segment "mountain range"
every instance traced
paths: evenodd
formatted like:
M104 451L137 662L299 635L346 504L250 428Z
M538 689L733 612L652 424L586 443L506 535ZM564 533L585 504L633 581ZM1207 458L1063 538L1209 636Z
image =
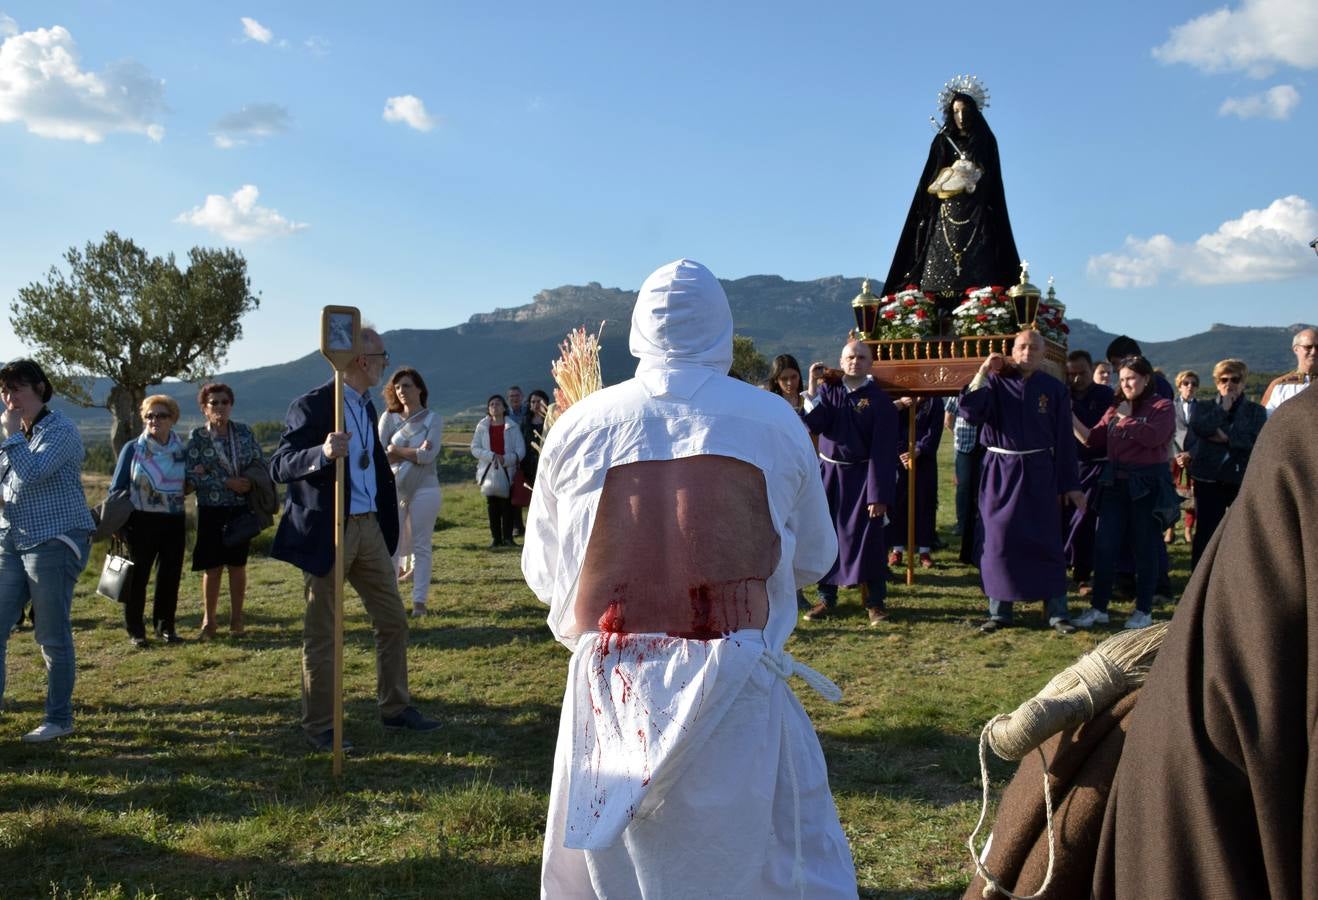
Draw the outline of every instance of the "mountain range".
M605 384L631 377L636 363L627 348L631 309L637 293L591 284L542 290L526 305L473 315L466 323L444 329L400 329L384 334L392 366L410 365L420 371L429 389L429 406L446 416L482 408L486 397L517 383L525 390L553 388L549 363L558 356L557 346L570 330L583 325L593 333L603 321L601 366ZM834 276L811 281L790 281L770 274L723 281L738 334L748 336L766 357L791 352L805 368L813 360L835 361L849 329L855 325L850 302L860 292L862 279ZM1208 331L1167 342L1140 342L1147 356L1169 374L1191 367L1205 376L1217 360L1231 356L1245 359L1252 370L1278 372L1294 366L1289 337L1304 325L1246 327L1214 324ZM329 377L332 371L317 351L285 363L221 374L216 378L230 385L236 394L235 419L247 422L282 420L291 399ZM1070 319L1070 346L1100 357L1115 334L1080 319ZM200 421L195 402L196 385L166 383L159 390L176 397L184 411L184 423ZM75 409L63 406L87 431L109 430L109 415L104 409ZM93 396L105 396L108 383L93 384Z

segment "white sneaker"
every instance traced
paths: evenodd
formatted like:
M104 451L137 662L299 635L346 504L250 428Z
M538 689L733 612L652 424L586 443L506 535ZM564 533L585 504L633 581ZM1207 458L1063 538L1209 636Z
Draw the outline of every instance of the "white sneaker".
M1150 613L1141 612L1137 610L1130 615L1123 626L1127 629L1140 629L1148 627L1152 624L1152 618Z
M1109 615L1106 613L1095 608L1091 607L1070 621L1072 624L1079 628L1090 628L1096 625L1109 623Z
M72 733L74 729L72 725L60 725L49 722L44 723L23 736L21 740L28 743L35 743L46 742L66 736Z

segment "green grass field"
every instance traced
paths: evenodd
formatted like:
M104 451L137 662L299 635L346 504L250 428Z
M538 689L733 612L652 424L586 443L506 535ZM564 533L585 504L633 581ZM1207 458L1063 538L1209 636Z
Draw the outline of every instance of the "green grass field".
M0 717L0 898L535 897L552 754L568 655L544 627L545 610L522 583L516 552L489 552L483 500L467 483L446 486L430 601L432 615L413 624L410 657L411 685L418 707L443 719L446 727L429 736L387 736L378 725L370 634L355 594L348 594L345 731L357 747L336 783L328 755L308 755L299 730L301 576L291 567L256 554L251 567L246 637L135 651L122 630L119 606L93 594L101 547L81 582L73 615L78 654L75 735L50 745L23 745L17 738L41 721L45 680L40 656L28 630L9 641L7 709ZM1105 634L1064 636L1028 626L985 638L974 629L983 616L976 575L944 550L933 573L891 589L892 620L882 629L868 628L856 591L842 591L841 619L801 625L788 645L792 654L836 680L846 696L833 706L793 682L817 725L864 897L949 897L961 894L970 877L964 841L978 814L977 734L988 716L1009 710ZM194 638L200 622L199 580L185 572L179 630ZM949 447L944 447L941 524L952 521ZM1173 546L1173 584L1179 593L1185 574L1188 547ZM1012 770L999 763L991 771L999 789ZM1034 626L1042 613L1038 606L1017 619ZM1118 601L1116 626L1131 604Z

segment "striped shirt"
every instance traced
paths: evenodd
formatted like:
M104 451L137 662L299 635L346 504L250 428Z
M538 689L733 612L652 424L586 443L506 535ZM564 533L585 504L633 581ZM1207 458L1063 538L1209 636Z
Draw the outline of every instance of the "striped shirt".
M10 539L18 551L29 550L44 542L72 532L93 530L95 526L84 495L80 477L84 451L76 426L58 411L48 410L34 422L30 440L17 432L0 443L0 488L5 502L0 514L0 542Z

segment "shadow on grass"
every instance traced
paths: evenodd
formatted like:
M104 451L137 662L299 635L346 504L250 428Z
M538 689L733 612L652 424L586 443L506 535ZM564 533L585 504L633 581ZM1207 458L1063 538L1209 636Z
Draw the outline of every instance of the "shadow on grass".
M353 862L291 861L276 851L269 855L209 855L164 849L162 844L112 826L99 827L57 816L53 822L34 824L0 850L0 893L7 897L157 896L332 897L370 896L413 897L460 897L535 896L539 882L539 862L499 864L474 860L469 853L453 852L435 840L433 852L390 862Z
M332 780L329 754L310 752L299 724L300 712L296 697L222 699L202 706L183 703L107 704L82 710L76 734L54 745L0 744L0 770L18 779L0 780L0 809L39 807L58 800L81 808L119 814L144 808L175 818L205 817L226 821L244 820L276 798L283 805L312 812L334 795L443 789L470 781L476 771L491 785L548 792L560 708L533 702L503 705L418 700L424 711L444 723L439 730L423 733L384 731L373 699L345 703L345 735L353 744L341 782ZM58 778L58 792L52 795L52 778Z
M917 726L867 730L853 733L822 732L820 738L828 766L831 787L835 794L867 795L878 793L890 798L924 802L940 808L976 799L978 795L978 739L953 734L928 726ZM1015 764L991 765L991 777L1008 777L1015 769Z

